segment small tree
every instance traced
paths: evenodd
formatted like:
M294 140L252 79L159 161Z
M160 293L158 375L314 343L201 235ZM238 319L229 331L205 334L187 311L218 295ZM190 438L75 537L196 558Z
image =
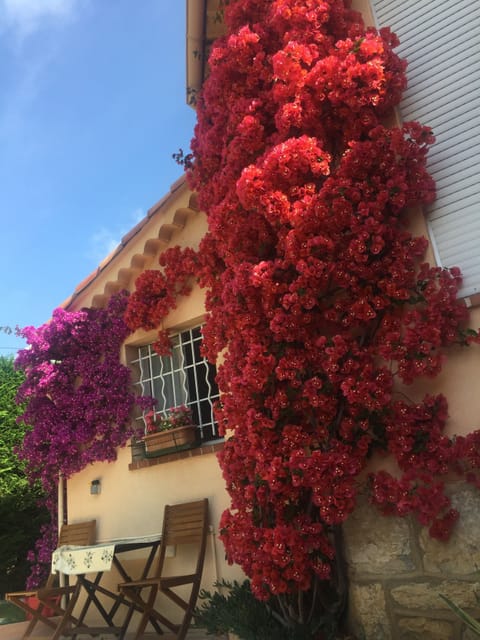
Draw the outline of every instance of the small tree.
M219 458L232 503L221 520L221 534L229 560L242 566L258 599L278 598L276 614L296 638L330 637L342 613L344 581L339 528L354 508L362 474L373 454L392 453L400 472L395 476L383 471L370 474L370 497L384 513L413 514L438 538L447 537L457 517L436 476L478 464L478 433L454 441L443 434L447 413L447 400L439 394L414 403L396 391L397 381L407 386L422 376L435 377L440 370L445 347L477 341L477 333L464 329L469 314L456 297L460 281L459 271L433 268L422 262L428 241L411 235L408 224L420 205L432 202L436 191L424 165L433 133L415 122L387 129L381 122L399 101L405 85L405 63L393 52L398 39L388 30L366 29L360 16L340 0L230 0L225 11L227 35L215 43L209 60L210 72L199 101L190 180L208 217L209 231L201 246L202 284L208 288L205 348L212 361L223 355L218 377L222 393L218 421L232 434Z
M40 527L48 518L48 513L40 504L42 493L38 485L30 486L25 471L25 465L17 458L16 449L21 445L25 432L25 424L16 422L21 410L15 403L17 391L24 379L23 373L14 369L13 358L0 357L0 596L6 592L23 588L29 571L28 554L39 534Z

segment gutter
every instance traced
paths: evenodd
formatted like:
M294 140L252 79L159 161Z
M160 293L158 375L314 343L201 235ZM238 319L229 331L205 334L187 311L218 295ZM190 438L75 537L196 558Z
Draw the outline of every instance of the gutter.
M186 0L186 102L190 106L195 109L196 97L203 83L205 68L206 8L207 0Z

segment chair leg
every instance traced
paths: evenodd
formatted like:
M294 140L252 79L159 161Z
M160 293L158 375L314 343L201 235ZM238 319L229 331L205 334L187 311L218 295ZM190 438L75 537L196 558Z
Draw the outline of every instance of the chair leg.
M57 624L56 628L53 634L49 640L59 640L63 634L63 633L69 626L73 622L77 623L78 622L73 615L73 611L78 599L81 585L80 581L78 581L75 588L68 601L65 608L61 620Z
M198 595L200 588L200 580L199 580L193 584L193 585L188 604L188 607L183 618L180 628L177 635L176 640L184 640L188 631L193 614L194 609L197 601Z
M153 584L150 588L150 592L148 598L144 603L143 611L141 619L135 635L134 640L141 640L145 631L153 610L155 601L158 591L158 586Z
M39 622L41 618L36 616L32 616L32 618L29 623L22 638L22 640L27 640L25 639L29 638L38 622ZM42 621L45 622L44 618ZM54 626L53 624L52 627Z
M43 611L45 607L44 603L39 603L38 607L34 608L27 604L24 600L11 598L10 601L24 611L31 617L31 619L21 639L25 640L30 637L36 625L40 621L54 629L56 625L53 621L43 615Z

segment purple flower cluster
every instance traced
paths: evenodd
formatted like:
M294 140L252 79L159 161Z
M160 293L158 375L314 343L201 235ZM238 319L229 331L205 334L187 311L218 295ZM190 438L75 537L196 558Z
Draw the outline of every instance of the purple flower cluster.
M53 515L58 478L61 473L66 479L95 461L115 461L117 448L125 444L132 434L131 411L137 400L132 391L130 369L120 362L120 347L130 332L123 319L128 297L127 291L111 297L107 307L102 309L87 308L73 312L58 308L53 313L51 321L37 328L27 327L21 331L29 346L17 355L16 366L24 370L26 377L18 392L18 403L25 403L25 410L20 419L32 427L26 434L19 456L27 462L27 471L31 481L41 481ZM37 546L37 557L40 561L51 554L52 542L51 536L44 536L45 545Z

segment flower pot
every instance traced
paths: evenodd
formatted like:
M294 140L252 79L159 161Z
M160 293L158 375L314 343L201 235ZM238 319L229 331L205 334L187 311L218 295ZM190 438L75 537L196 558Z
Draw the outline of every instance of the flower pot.
M146 456L156 456L190 448L196 444L196 425L187 425L159 432L146 434L144 437Z
M31 608L36 610L40 607L40 603L36 596L30 596L26 598L26 602ZM45 617L52 617L56 615L55 611L48 607L44 606L42 613ZM59 604L60 596L56 597L49 598L49 602L51 600L53 604ZM27 621L32 619L32 615L27 613L26 617Z

